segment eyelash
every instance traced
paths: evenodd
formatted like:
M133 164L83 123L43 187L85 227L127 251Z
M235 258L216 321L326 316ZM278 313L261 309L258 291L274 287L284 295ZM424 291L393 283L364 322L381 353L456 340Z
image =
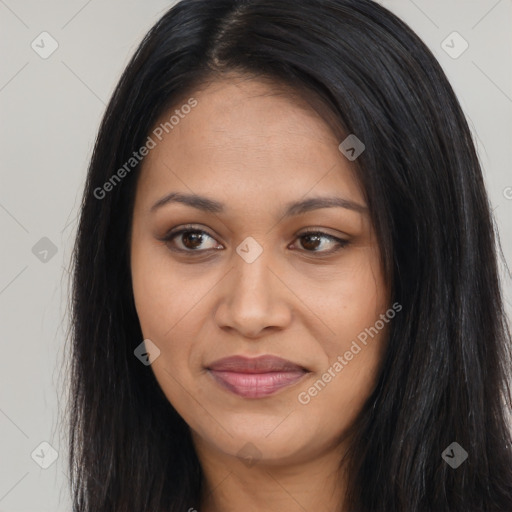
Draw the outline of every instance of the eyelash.
M174 247L169 247L172 241L185 233L199 233L207 236L215 240L215 238L205 231L191 226L186 226L177 230L172 230L159 240L165 242L169 249L175 252L187 253L192 256L203 254L209 251L214 251L220 249L207 249L203 250L197 249L181 249ZM350 242L348 240L342 239L321 231L313 229L309 229L300 233L297 238L316 235L333 241L337 243L337 247L328 251L304 250L307 253L325 255L333 254L348 246Z

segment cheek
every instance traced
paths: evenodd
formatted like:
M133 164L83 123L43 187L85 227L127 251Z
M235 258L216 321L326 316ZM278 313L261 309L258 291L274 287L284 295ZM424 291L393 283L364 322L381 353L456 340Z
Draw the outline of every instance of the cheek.
M380 268L378 256L372 248L365 248L352 254L350 259L343 268L337 272L333 272L329 283L324 283L323 293L319 294L317 309L328 324L332 335L328 340L325 349L331 360L339 354L349 350L351 341L355 339L368 328L372 326L388 308L388 299L384 280Z
M199 299L184 290L176 279L176 272L169 272L166 266L140 254L134 256L132 266L132 281L136 309L144 339L149 339L160 349L160 355L151 363L151 369L160 387L168 400L180 414L190 420L187 414L187 395L183 390L193 388L189 368L195 338L193 316L193 306Z
M364 404L373 391L375 386L385 351L388 332L387 327L376 331L371 331L371 335L367 335L365 326L362 331L363 336L344 337L338 339L336 346L332 346L327 355L328 362L324 368L316 374L314 379L310 380L307 385L299 390L297 401L304 414L309 418L321 418L322 428L327 432L335 432L340 430L340 424L345 429L355 421ZM373 326L376 321L374 317L368 325ZM353 332L359 331L359 327L353 329Z
M182 270L172 261L160 245L145 238L138 239L132 244L131 265L132 284L135 304L142 331L145 337L163 342L172 335L173 331L186 323L187 315L205 292L206 284L200 280L195 281L193 286L189 284L185 285L188 281L184 279Z
M170 399L181 394L182 390L180 384L190 390L191 382L198 375L190 373L197 370L200 365L198 345L201 338L199 331L201 324L197 319L207 314L205 297L212 286L211 280L206 273L200 277L193 278L184 274L183 267L178 267L159 245L146 240L134 244L132 248L132 282L135 305L144 339L149 339L160 349L160 356L150 365L163 390Z
M315 381L307 388L300 389L305 393L299 401L311 414L325 417L326 428L331 421L326 417L325 410L334 411L340 414L326 415L332 418L332 428L336 428L336 422L343 416L348 424L354 419L375 386L378 374L386 350L389 324L392 320L385 315L389 305L384 280L380 271L378 255L369 248L354 255L354 259L345 268L342 273L335 275L319 311L331 329L332 336L324 339L325 367L319 372ZM380 315L384 315L387 321L383 321Z
M149 339L156 344L160 351L160 357L153 362L152 367L154 372L165 378L163 371L164 366L173 375L182 373L184 369L188 367L193 341L196 337L194 331L194 303L200 300L192 294L184 293L183 288L179 286L168 277L159 273L154 266L150 272L135 272L133 285L136 309L144 339Z

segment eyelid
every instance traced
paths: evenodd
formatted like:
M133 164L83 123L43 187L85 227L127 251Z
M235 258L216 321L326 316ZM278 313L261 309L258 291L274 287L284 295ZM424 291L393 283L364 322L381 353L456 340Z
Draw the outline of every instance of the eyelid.
M297 237L302 236L308 234L318 234L335 239L346 241L336 236L324 230L327 228L322 228L308 227L310 228L306 228L303 230L298 232L295 236Z

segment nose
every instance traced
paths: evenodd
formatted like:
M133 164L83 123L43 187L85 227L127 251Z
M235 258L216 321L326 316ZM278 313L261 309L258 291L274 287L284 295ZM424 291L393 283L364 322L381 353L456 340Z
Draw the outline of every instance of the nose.
M225 330L234 330L244 337L253 339L257 339L271 331L284 329L290 323L292 316L292 308L289 301L293 294L287 287L277 269L277 265L273 264L269 255L270 251L264 250L256 260L249 263L235 253L234 258L234 268L229 272L221 292L220 302L215 312L215 319L219 327Z

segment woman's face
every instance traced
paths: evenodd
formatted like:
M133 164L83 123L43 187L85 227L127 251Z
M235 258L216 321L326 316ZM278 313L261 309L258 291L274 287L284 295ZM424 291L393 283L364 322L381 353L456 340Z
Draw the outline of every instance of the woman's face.
M137 187L131 241L131 268L135 303L144 338L156 345L161 353L150 365L165 395L192 430L194 441L216 453L261 459L269 462L309 460L335 447L373 389L385 347L388 301L379 259L379 252L361 188L354 175L353 164L338 150L339 141L318 114L289 93L278 92L262 81L233 80L216 82L194 95L193 109L176 107L159 121L167 122L176 109L180 111L179 121L150 135L156 144L144 159ZM198 199L162 201L171 194ZM330 207L312 199L338 198ZM189 231L172 237L171 232L186 227ZM305 235L306 230L322 233Z

